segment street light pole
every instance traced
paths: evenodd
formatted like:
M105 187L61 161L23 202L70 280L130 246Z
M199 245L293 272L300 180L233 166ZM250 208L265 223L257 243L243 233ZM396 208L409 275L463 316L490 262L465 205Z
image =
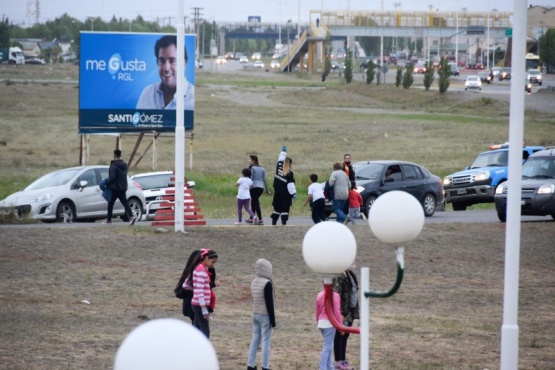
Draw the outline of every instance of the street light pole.
M343 272L352 265L356 257L357 247L355 238L350 229L340 223L329 221L325 221L312 226L305 235L302 245L302 252L305 262L313 271L328 275L324 279L325 301L325 310L330 322L337 331L344 333L360 334L360 370L369 370L369 298L387 298L396 293L401 285L404 273L404 247L399 245L396 249L397 271L396 281L389 291L370 291L369 268L365 267L361 268L361 285L359 302L360 310L360 328L349 327L344 325L334 316L332 306L332 281L331 274L336 275ZM420 233L424 225L424 213L420 204L415 198L406 192L398 191L392 191L380 196L372 206L368 217L371 230L381 242L398 245L415 239Z
M487 52L487 70L490 70L490 55L489 57L490 51L490 13L488 10L487 25L487 40L486 44Z

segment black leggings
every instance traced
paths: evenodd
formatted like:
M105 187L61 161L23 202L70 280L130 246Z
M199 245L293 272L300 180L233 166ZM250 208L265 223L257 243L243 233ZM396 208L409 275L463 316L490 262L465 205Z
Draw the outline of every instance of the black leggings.
M259 187L255 187L251 189L250 188L251 202L251 209L257 216L259 220L262 220L262 216L259 198L260 198L263 193L264 189Z
M343 333L336 331L334 339L334 353L335 361L346 361L346 353L347 341L349 337L350 333ZM353 317L355 312L355 308L351 308L351 317ZM351 327L353 324L353 320L345 325Z

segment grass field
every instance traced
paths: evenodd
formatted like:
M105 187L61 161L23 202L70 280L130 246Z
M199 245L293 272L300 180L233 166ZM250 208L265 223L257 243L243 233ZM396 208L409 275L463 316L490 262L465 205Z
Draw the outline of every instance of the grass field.
M243 73L227 74L200 72L197 77L194 139L186 141L186 176L196 181L195 195L207 218L229 218L235 214L235 183L250 154L257 154L271 177L281 145L287 145L291 158L301 200L305 197L309 174L315 173L325 180L331 172L333 163L342 159L344 153L351 153L354 160L395 159L412 161L423 165L441 177L470 165L477 154L492 144L508 141L508 102L451 91L441 96L437 91L425 91L417 86L409 90L398 89L391 85L370 86L357 82L346 86L335 76L323 85L317 76L275 75ZM76 81L78 74L76 65L13 68L3 65L0 69L0 78L35 78L51 82L23 83L5 82L0 92L0 174L0 199L20 189L45 172L78 164L80 141L78 133L78 85L74 83L54 83L50 81ZM148 140L144 139L137 153L146 155L129 173L174 169L174 137L162 137L158 139L157 154L154 158L151 150L145 152ZM526 112L525 137L528 144L547 145L555 143L555 122L553 114L531 109ZM115 144L114 137L91 135L89 164L108 164ZM124 135L121 140L124 157L128 159L137 139L136 135ZM292 215L308 215L308 210L298 200L292 207ZM271 197L263 197L262 203L265 214L270 210Z
M315 370L323 343L314 319L314 298L321 288L322 276L309 270L302 258L301 245L309 226L265 227L190 227L187 234L166 232L145 225L132 227L96 224L57 225L0 225L0 369L111 369L115 354L126 334L146 320L164 317L182 318L180 301L173 297L173 288L192 249L208 247L218 250L218 303L211 325L213 342L222 370L245 370L251 334L251 308L249 290L255 260L263 257L273 262L276 293L277 327L272 337L272 370ZM354 161L396 158L420 163L441 177L467 165L489 145L507 141L508 103L472 94L426 92L418 87L407 91L389 86L344 85L335 77L322 85L318 77L268 76L243 73L225 75L202 72L197 77L195 129L192 168L189 161L190 143L187 139L187 177L196 181L195 195L207 218L235 217L235 183L250 154L257 154L270 173L282 144L289 147L300 194L305 194L310 172L327 178L333 164L349 151ZM418 238L407 244L405 278L399 292L390 298L371 300L370 360L372 369L454 369L482 370L499 368L503 296L505 224L427 224ZM48 171L79 164L78 110L78 86L74 83L20 83L9 80L0 86L0 200ZM553 275L555 260L553 222L525 222L521 231L519 312L519 370L554 370L555 358L555 281ZM389 290L395 275L394 249L379 242L365 225L350 226L357 241L357 265L371 267L371 290ZM528 144L555 144L554 115L533 107L526 112L525 136ZM1 65L0 78L37 78L69 81L78 79L75 66L13 68ZM174 168L174 139L163 136L158 142L156 167L150 150L132 173ZM89 164L108 164L116 141L111 136L91 136ZM359 338L351 335L347 352L349 361L359 368ZM123 136L122 147L127 156L135 144L136 136ZM293 206L293 215L308 214L299 197ZM270 197L263 197L263 212L269 214Z

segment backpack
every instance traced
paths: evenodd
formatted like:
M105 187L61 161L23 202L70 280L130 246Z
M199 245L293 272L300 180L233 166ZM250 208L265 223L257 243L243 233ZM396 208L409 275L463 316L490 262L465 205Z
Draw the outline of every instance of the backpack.
M324 190L324 194L327 199L331 201L333 201L334 197L334 193L333 186L330 186L328 181L325 182Z

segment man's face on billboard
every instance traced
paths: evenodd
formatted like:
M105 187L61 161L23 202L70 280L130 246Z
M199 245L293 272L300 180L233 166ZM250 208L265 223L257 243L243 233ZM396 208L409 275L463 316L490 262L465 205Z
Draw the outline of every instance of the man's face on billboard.
M175 45L172 44L167 47L159 49L158 58L158 68L161 81L165 88L170 89L176 89L176 71L177 51Z

